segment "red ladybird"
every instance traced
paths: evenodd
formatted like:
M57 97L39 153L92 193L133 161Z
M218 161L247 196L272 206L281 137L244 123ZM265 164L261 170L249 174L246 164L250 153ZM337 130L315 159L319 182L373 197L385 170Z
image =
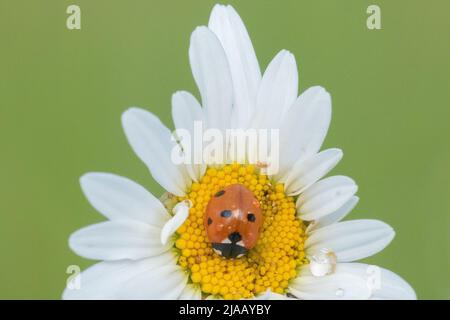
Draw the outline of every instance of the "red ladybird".
M234 258L242 256L250 249L254 247L258 239L263 221L263 216L261 211L260 204L251 191L241 184L233 184L219 191L212 197L207 206L205 215L204 222L208 237L212 244L214 250L219 254L227 258Z

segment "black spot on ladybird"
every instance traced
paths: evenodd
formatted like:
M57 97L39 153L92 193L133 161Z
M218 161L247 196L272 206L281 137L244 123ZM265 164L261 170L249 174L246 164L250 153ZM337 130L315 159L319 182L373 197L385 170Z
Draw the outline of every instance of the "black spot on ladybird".
M209 225L213 224L212 223L212 219L210 218L208 218L207 223Z
M225 191L223 190L218 191L215 195L215 197L219 197L223 195L224 193L225 195Z
M248 221L253 222L257 219L256 218L254 214L252 213L248 213L247 217Z
M224 210L221 212L221 216L225 218L227 218L231 216L232 214L233 213L229 210Z

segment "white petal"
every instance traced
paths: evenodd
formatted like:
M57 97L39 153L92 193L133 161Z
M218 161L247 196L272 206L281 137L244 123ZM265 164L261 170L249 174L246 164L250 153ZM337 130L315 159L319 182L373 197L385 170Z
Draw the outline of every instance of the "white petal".
M371 290L371 294L370 299L397 300L413 300L417 299L416 295L413 289L406 281L396 274L386 269L377 266L360 263L346 263L342 265L341 269L345 269L345 271L361 277L365 279L367 284Z
M147 223L161 228L170 217L161 202L144 188L138 184L126 178L117 175L106 173L89 173L82 176L80 180L81 187L86 197L94 208L111 220L118 220L129 219Z
M255 52L245 26L236 11L231 6L227 6L216 4L213 9L210 18L208 26L218 37L225 51L230 68L234 94L234 107L233 112L235 113L233 127L242 128L246 128L248 125L255 108L257 92L261 79L261 73Z
M160 241L160 235L161 229L136 221L128 220L109 221L96 224L83 228L73 233L69 239L69 245L72 250L79 255L86 258L100 260L141 259L147 257L159 255L170 248L170 244L166 245L162 245Z
M415 293L409 284L400 277L388 270L376 266L359 263L342 263L338 265L334 274L323 277L313 277L307 267L302 268L298 278L291 282L291 286L290 291L299 298L306 299L397 299L401 300L410 299L416 299Z
M172 115L176 130L182 129L187 130L190 134L190 141L179 141L184 150L189 149L190 159L191 160L190 164L186 164L187 172L192 180L197 181L202 177L206 170L206 165L202 163L196 163L197 158L201 160L202 152L201 148L194 149L195 144L194 143L194 122L204 122L203 112L200 105L194 96L188 92L182 91L178 91L172 97Z
M176 128L182 128L193 132L194 121L203 121L203 115L201 107L199 103L195 97L191 93L184 91L179 91L174 93L172 97L172 115L174 123ZM183 145L183 142L180 143Z
M265 292L261 293L254 297L254 300L296 300L283 294L274 293L269 289Z
M202 294L201 296L201 291L198 285L188 284L181 293L178 299L181 300L201 300Z
M376 220L352 220L337 223L312 231L307 238L305 245L308 255L312 255L319 250L323 248L327 248L335 253L339 262L346 262L353 261L365 258L375 254L384 249L392 240L395 235L394 230L384 222Z
M283 50L276 55L267 68L262 78L257 98L257 109L253 121L252 127L266 129L279 128L282 119L284 115L291 106L297 97L298 89L298 73L295 58L289 51Z
M307 221L316 220L329 214L342 207L357 191L357 186L353 180L344 176L333 176L324 179L314 184L298 197L296 204L299 216L303 220Z
M338 264L335 273L326 276L318 277L312 275L309 270L308 266L303 266L297 278L290 283L288 291L297 297L297 298L309 300L351 300L370 299L371 291L367 284L367 280L361 276L348 271L343 264Z
M333 169L343 156L341 149L328 149L311 156L306 159L301 158L284 177L281 181L285 182L286 192L290 195L296 195L302 192L320 179Z
M224 50L217 37L211 30L206 27L199 27L192 33L190 42L189 55L192 72L200 92L204 109L206 123L208 128L223 129L230 128L230 117L232 109L232 85L230 71Z
M341 208L317 220L312 222L308 227L308 230L312 231L313 230L318 229L325 226L333 224L333 223L341 221L347 214L351 212L358 202L360 198L356 196L352 196Z
M381 284L379 288L374 290L371 299L401 300L413 300L417 299L416 293L412 287L402 278L396 274L386 269L381 268Z
M187 218L189 214L189 210L192 205L189 200L187 200L178 203L173 209L174 215L164 226L161 231L160 239L162 244L166 244L169 238L184 222Z
M167 265L144 272L137 275L128 280L122 287L118 293L118 299L137 300L145 300L149 299L166 300L177 299L183 291L186 285L188 278L179 266L175 265Z
M80 288L66 288L63 294L63 299L117 299L124 296L120 292L125 282L143 272L168 265L176 265L175 257L173 253L169 252L158 256L135 261L133 260L106 261L95 264L84 271L73 279L72 284L79 284Z
M328 92L324 88L316 86L308 89L302 93L288 110L283 119L280 129L280 176L287 173L298 159L318 152L324 140L327 133L331 118L331 98Z
M162 123L158 118L151 113L142 109L136 108L130 108L122 114L122 124L126 135L130 144L134 151L139 157L148 167L154 179L164 188L168 191L178 196L183 196L189 186L191 181L186 172L184 165L176 165L172 160L171 155L173 151L177 149L178 145L172 138L171 132Z

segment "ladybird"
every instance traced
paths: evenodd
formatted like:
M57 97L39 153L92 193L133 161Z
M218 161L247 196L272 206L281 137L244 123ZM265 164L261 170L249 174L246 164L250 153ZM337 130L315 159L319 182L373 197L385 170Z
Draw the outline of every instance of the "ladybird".
M227 258L239 258L248 252L248 250L254 247L258 239L263 222L263 216L261 211L260 204L251 191L242 184L233 184L222 189L213 195L207 206L204 218L204 223L208 237L215 252Z

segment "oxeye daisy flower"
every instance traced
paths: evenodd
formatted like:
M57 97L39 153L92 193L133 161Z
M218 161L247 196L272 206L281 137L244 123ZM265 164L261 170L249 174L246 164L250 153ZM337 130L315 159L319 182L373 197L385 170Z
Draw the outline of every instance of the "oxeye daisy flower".
M159 199L130 179L108 173L88 173L81 178L81 187L89 202L109 220L77 230L69 239L69 245L79 256L101 261L79 274L80 288L64 290L63 299L278 299L288 298L309 299L415 299L414 290L399 276L382 268L354 262L377 253L386 247L394 237L393 228L378 220L361 220L341 221L358 203L357 186L351 178L344 176L323 177L342 159L342 151L334 148L320 151L331 119L331 97L322 87L313 87L298 95L298 76L295 57L284 49L276 55L262 75L248 32L232 6L215 5L208 26L199 27L192 33L189 51L191 68L201 96L201 105L191 93L181 91L174 94L172 100L172 112L175 128L194 135L196 122L223 133L226 129L277 129L279 145L269 144L269 150L277 152L278 158L258 158L249 146L242 156L231 155L229 143L223 143L222 163L209 159L176 163L174 153L194 159L199 149L187 154L190 147L186 140L174 135L153 113L134 107L124 112L122 122L125 133L133 150L148 167L152 176L167 192ZM276 170L269 170L276 163Z

